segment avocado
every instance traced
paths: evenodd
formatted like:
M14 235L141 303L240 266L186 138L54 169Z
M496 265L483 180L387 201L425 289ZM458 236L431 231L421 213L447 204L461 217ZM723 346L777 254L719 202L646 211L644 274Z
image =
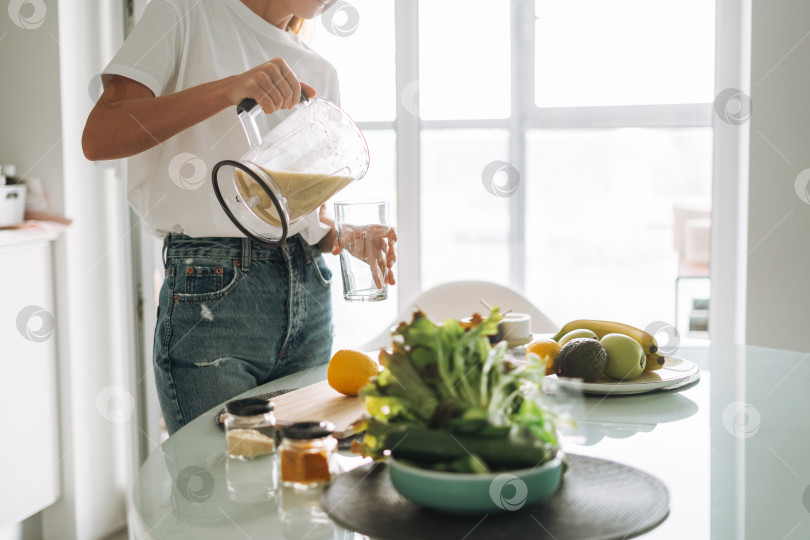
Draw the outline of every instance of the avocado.
M561 349L555 361L555 372L558 377L580 378L587 382L594 382L603 372L607 363L608 356L605 348L598 340L590 338L576 338L567 342Z

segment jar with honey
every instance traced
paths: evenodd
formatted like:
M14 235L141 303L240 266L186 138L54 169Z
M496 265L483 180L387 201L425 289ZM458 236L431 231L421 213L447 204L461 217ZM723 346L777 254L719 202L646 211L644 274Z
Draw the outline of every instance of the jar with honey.
M332 467L333 457L338 441L333 437L334 425L329 422L321 422L300 422L284 427L282 431L282 442L279 449L279 455L281 470L281 479L284 486L299 489L318 488L330 482L332 478Z

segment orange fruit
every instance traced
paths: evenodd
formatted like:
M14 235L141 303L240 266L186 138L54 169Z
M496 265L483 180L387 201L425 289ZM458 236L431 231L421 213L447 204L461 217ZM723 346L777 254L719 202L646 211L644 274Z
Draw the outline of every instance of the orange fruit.
M339 393L349 396L357 396L360 389L369 382L370 378L377 375L379 371L379 366L371 357L359 351L344 349L336 352L331 359L327 371L327 380L329 385Z
M533 353L538 355L545 364L545 374L550 375L554 373L554 363L561 348L561 346L555 341L549 338L550 339L541 339L533 341L526 347L526 354Z

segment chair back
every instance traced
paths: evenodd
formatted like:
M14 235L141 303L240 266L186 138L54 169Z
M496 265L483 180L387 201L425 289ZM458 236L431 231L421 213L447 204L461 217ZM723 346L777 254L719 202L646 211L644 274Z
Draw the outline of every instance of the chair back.
M483 281L457 281L441 284L424 291L402 309L395 321L391 321L391 327L403 321L410 321L414 310L420 309L435 322L440 323L450 318L459 319L470 316L476 312L485 315L488 311L484 304L499 308L502 313L508 311L519 313L528 313L531 317L531 333L554 333L560 328L526 298L513 289L496 283ZM390 346L390 330L386 329L378 336L368 342L362 350L373 350Z

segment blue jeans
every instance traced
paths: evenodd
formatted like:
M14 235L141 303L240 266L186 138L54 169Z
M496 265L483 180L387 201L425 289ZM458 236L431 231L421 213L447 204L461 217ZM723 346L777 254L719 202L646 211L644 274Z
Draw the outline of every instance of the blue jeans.
M160 292L153 354L156 384L162 413L170 435L201 414L234 396L277 378L329 361L332 348L331 273L317 248L307 245L296 235L279 248L268 248L242 238L193 238L182 235L170 235L165 241L165 279Z

